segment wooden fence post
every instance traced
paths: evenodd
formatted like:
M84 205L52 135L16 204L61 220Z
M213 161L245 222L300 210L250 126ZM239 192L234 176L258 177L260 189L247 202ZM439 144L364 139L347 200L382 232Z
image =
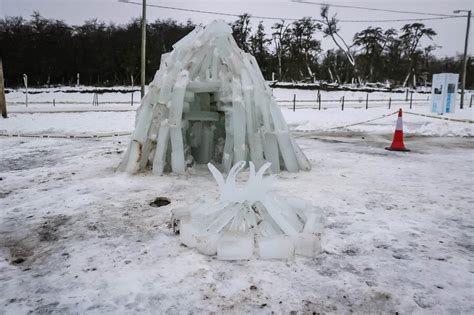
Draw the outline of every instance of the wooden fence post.
M344 109L344 97L343 95L341 100L342 100L341 110L343 111Z
M367 92L366 99L366 109L368 109L368 101L369 95Z
M321 95L318 89L318 110L321 110Z
M410 109L412 109L412 103L413 95L413 91L411 91L410 94Z
M95 106L99 106L98 96L97 89L94 93L93 98L93 102L92 106L94 107Z
M392 108L391 107L391 97L389 97L389 102L388 109Z
M296 98L296 94L294 94L293 103L293 112L295 112Z
M7 113L6 101L5 97L4 84L3 67L2 64L2 60L0 57L0 108L2 115L3 118L8 118Z
M131 77L131 91L132 89L131 96L131 106L133 106L134 97L133 93L134 95L134 79L132 74Z
M28 106L28 76L25 74L23 74L23 78L25 89L25 104L27 108Z

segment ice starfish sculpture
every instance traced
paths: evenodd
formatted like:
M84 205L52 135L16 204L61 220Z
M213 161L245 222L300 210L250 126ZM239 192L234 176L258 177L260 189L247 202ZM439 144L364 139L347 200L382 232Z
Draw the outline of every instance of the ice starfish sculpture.
M278 194L269 191L274 178L273 176L264 177L265 171L270 167L270 163L266 163L256 173L254 164L249 161L249 178L242 189L238 189L236 185L236 176L246 166L246 161L239 161L232 167L226 179L211 162L207 166L217 182L220 193L220 201L213 204L205 203L196 209L190 211L179 209L173 211L173 219L179 219L180 239L182 243L207 255L217 255L218 259L229 260L249 259L255 251L261 259L288 259L297 254L314 258L320 251L320 237L322 230L322 214L320 210L309 202L296 198L283 197Z

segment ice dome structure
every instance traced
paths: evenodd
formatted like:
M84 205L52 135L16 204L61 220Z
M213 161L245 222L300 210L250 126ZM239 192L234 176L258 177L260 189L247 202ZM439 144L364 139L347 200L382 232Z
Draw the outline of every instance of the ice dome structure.
M272 172L276 173L283 169L292 172L311 169L310 163L289 132L287 125L270 89L266 83L254 57L240 49L233 38L231 28L223 21L215 21L204 27L198 27L175 44L172 52L162 55L160 67L141 102L141 106L137 111L135 126L131 141L120 168L130 173L134 173L151 168L155 174L171 171L175 173L185 173L187 167L197 164L206 164L211 161L227 172L238 161L251 161L259 168L266 162L270 162Z

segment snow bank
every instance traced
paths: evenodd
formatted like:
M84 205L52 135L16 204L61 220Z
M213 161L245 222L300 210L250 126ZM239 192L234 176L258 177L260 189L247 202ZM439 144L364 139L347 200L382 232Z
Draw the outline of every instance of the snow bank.
M84 112L80 113L47 113L25 114L9 114L9 118L0 120L0 133L32 133L43 134L52 133L58 134L67 133L78 133L91 134L99 132L123 132L133 130L134 122L135 112Z

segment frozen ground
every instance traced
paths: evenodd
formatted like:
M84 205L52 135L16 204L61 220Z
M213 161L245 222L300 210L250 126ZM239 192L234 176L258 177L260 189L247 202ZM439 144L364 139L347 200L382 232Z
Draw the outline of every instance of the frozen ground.
M184 247L170 230L170 208L195 205L206 191L210 198L217 198L217 189L206 168L195 168L186 176L127 175L115 172L129 137L102 138L97 140L67 139L0 138L0 314L43 313L133 314L138 313L271 313L310 312L329 313L434 313L465 314L474 312L472 293L474 289L474 221L472 217L474 156L471 124L448 121L405 114L406 144L413 152L395 153L382 149L390 143L396 117L392 116L348 128L327 130L331 128L371 119L390 112L386 109L321 110L299 109L294 113L284 109L285 118L296 132L298 142L313 164L312 172L292 174L282 172L275 186L278 191L316 201L327 213L326 231L323 235L323 253L316 259L297 257L292 261L266 261L255 259L238 262L222 262ZM0 120L0 133L101 133L133 130L134 112L100 113L12 114L8 120ZM150 207L149 203L159 196L170 198L172 204L159 208ZM456 117L472 120L472 111L458 112ZM428 115L426 107L419 110Z

